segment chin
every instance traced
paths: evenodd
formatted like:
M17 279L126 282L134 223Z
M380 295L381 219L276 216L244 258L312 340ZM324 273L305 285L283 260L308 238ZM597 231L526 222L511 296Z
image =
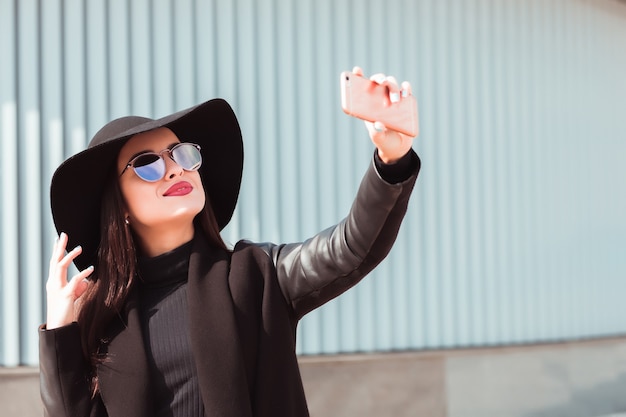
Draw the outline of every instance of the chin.
M191 221L202 211L202 207L199 208L195 207L186 207L177 209L170 213L171 219L178 219L187 218Z

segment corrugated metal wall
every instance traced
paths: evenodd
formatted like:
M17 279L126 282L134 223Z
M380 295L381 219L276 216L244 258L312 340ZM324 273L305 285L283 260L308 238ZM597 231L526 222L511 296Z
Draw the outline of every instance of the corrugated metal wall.
M302 239L339 220L346 212L373 150L361 123L344 115L339 108L338 73L358 63L369 73L383 71L411 81L420 106L422 132L414 147L423 158L423 170L398 241L387 261L358 287L305 318L300 328L299 351L304 354L490 345L583 338L626 333L626 163L626 4L612 0L389 0L385 2L334 0L236 0L99 0L0 0L0 120L2 177L0 181L0 365L37 364L37 326L43 319L47 262L54 236L49 210L48 187L53 169L66 157L82 149L98 128L112 118L133 114L157 117L219 95L232 103L241 121L247 153L240 205L224 236L233 243L241 237L279 242Z

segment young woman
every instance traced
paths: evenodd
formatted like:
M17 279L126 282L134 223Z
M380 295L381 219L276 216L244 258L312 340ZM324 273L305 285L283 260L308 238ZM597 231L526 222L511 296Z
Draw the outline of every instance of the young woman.
M234 112L224 100L215 99L157 120L130 116L110 122L95 135L87 149L68 159L56 170L51 183L51 203L55 225L60 234L53 250L47 286L47 323L40 328L41 392L46 415L55 417L216 416L308 416L308 412L295 353L295 337L297 322L307 313L355 285L386 256L398 232L421 163L412 148L412 138L385 129L380 123L366 125L377 149L348 216L338 224L301 243L274 245L241 241L229 250L219 235L230 220L237 200L243 162L241 133ZM80 272L69 281L67 271L73 261ZM400 90L392 79L386 80L392 90Z

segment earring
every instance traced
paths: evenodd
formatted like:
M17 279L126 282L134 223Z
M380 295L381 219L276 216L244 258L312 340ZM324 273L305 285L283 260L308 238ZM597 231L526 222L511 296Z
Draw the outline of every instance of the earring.
M129 225L130 221L129 223L129 217L126 217L125 220L125 224L128 225Z

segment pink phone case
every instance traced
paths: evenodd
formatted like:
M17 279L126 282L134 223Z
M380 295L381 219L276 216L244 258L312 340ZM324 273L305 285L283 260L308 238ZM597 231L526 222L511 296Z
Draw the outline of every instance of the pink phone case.
M412 137L417 136L419 132L417 103L415 97L411 95L400 97L400 101L391 104L388 87L347 71L341 73L341 104L344 112L355 117L372 122L380 121L389 129L400 132Z

